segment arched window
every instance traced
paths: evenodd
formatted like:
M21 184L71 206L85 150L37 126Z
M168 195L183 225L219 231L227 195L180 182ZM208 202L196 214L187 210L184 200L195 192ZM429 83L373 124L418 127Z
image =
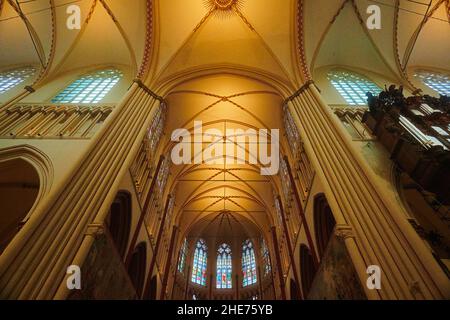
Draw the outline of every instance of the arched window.
M271 272L271 264L269 252L267 245L264 239L264 237L261 242L261 254L264 265L264 276L267 277Z
M222 244L218 249L217 262L217 278L216 287L219 289L232 289L232 261L231 250L230 246L226 244Z
M0 161L0 255L12 240L20 229L27 215L32 208L38 197L40 186L40 181L39 174L29 162L19 158L14 160Z
M102 70L82 77L76 80L57 95L52 101L52 103L97 103L101 101L120 80L123 75L119 70L113 69L108 69L106 70Z
M430 88L437 92L441 95L450 96L450 76L443 74L421 70L416 72L415 76L419 79L426 85Z
M170 157L166 157L163 162L157 177L157 183L160 194L163 194L166 185L170 172L170 166L171 162Z
M288 167L288 163L287 163L285 158L282 158L281 162L280 175L281 180L282 184L282 189L286 203L290 203L292 195L292 189L290 177Z
M370 91L373 95L377 95L382 91L379 87L369 80L363 77L356 74L345 71L334 70L328 73L328 78L336 89L349 105L367 105L367 98L366 93Z
M35 74L36 70L34 67L26 67L22 68L16 69L0 72L0 94L1 94L13 88L23 82L28 78L29 78Z
M188 243L186 237L183 242L182 246L180 250L180 253L178 265L178 270L180 273L184 273L186 263L187 251Z
M253 244L250 240L246 240L243 245L242 252L242 262L243 282L243 286L246 287L255 284L257 280L256 262L254 249Z
M206 285L207 258L207 247L205 241L201 238L197 243L195 248L193 264L191 282L204 286Z

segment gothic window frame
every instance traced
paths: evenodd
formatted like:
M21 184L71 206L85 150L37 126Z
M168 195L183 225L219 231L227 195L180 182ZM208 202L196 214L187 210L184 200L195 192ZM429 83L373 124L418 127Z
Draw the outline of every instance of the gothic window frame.
M443 72L434 71L430 70L423 69L419 69L414 72L414 77L417 79L428 88L443 96L450 96L450 75Z
M242 284L244 288L251 286L256 284L258 280L257 277L256 261L256 257L253 242L249 239L244 241L242 248L242 257L241 261L242 273Z
M367 100L366 93L371 91L374 96L379 94L382 90L376 83L365 76L355 72L341 69L330 70L327 74L327 78L335 89L346 102L349 106L363 106L367 105Z
M206 243L203 239L199 239L196 244L194 252L194 256L192 269L191 282L198 285L202 286L206 286L206 280L207 276L206 274L207 270L208 254L208 249Z
M107 95L111 93L112 89L122 80L124 75L122 71L116 68L105 68L107 69L95 70L80 76L60 91L51 99L51 103L56 104L94 104L101 103Z
M232 251L230 245L223 243L217 251L216 270L216 289L232 289Z
M4 94L20 85L22 83L26 82L27 79L33 78L36 74L37 68L31 65L19 67L14 68L10 68L0 71L0 95Z

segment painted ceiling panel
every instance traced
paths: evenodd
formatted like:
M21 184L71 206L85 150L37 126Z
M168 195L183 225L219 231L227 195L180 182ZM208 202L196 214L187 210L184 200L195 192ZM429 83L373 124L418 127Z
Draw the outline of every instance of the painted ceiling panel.
M158 19L159 27L158 31L159 45L158 63L157 72L166 65L170 59L179 49L192 33L195 27L199 24L203 17L207 14L207 10L202 1L189 1L189 5L187 5L185 0L157 0L155 6L158 11Z
M64 62L57 71L59 73L79 68L93 66L112 64L132 66L131 59L131 55L122 36L106 10L99 3L93 13L92 18L81 37L73 49L64 60Z
M390 0L384 0L377 3L381 10L381 29L371 29L373 30L366 29L367 34L366 35L373 43L378 52L383 56L385 61L393 71L397 69L396 56L396 51L394 45L394 20L395 14L394 1ZM371 0L360 0L355 2L357 6L360 17L364 20L368 19L369 15L367 12L367 8L371 5L376 4Z
M279 77L286 78L286 74L271 52L257 34L251 31L241 18L235 15L229 17L223 20L212 15L178 52L167 68L163 73L163 78L167 77L176 73L192 69L204 68L207 66L218 66L225 65L242 66L258 70L269 72Z
M351 66L356 68L360 68L383 74L387 77L395 78L396 76L389 68L388 64L385 62L384 57L380 55L376 48L370 40L360 24L352 6L347 4L339 15L331 28L328 32L320 49L317 59L312 67L313 70L323 66L334 65Z
M292 36L295 16L291 15L297 9L295 0L280 0L276 1L270 0L246 0L243 4L242 11L250 23L260 35L264 41L270 48L291 77L294 77L295 62L292 59L292 50L295 50L295 44L290 41L285 41Z
M408 66L425 66L450 70L450 23L448 22L447 9L444 3L442 4L433 15L433 19L429 19L423 28L417 39L415 46L408 64ZM440 59L436 59L436 57L443 57Z
M319 49L322 38L326 33L332 22L334 17L336 16L345 0L336 0L332 1L326 0L313 0L315 1L305 0L303 6L303 12L305 43L305 51L308 64L309 66L315 55L315 52Z

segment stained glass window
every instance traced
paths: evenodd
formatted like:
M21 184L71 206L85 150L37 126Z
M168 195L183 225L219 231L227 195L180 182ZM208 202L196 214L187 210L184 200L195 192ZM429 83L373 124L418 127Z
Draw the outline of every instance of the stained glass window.
M187 244L187 239L185 238L181 247L180 252L178 266L178 270L180 273L184 273L186 262L187 252L188 242Z
M242 262L243 282L243 286L246 287L255 284L257 280L256 262L254 249L253 244L250 240L246 240L243 245L242 252Z
M264 239L264 237L261 241L261 255L264 265L264 276L268 276L271 272L271 264L269 252L267 245Z
M415 77L419 78L422 82L432 89L437 92L441 95L450 96L450 76L444 74L426 71L421 71L416 72Z
M328 73L328 78L336 89L349 105L367 105L367 98L366 93L370 91L373 95L377 95L382 91L379 87L369 80L363 77L356 74L345 71L334 71Z
M0 94L1 94L13 88L23 82L28 78L29 78L35 74L36 70L34 67L25 67L20 69L8 70L0 73Z
M120 80L122 78L122 74L119 70L113 69L106 70L102 70L82 77L76 80L57 95L52 101L52 103L97 103L101 101Z
M194 254L194 258L191 282L204 286L206 285L207 258L207 247L205 242L202 238L197 242Z
M230 246L226 244L222 244L218 249L217 262L217 278L216 287L219 289L232 289L232 261L231 250Z

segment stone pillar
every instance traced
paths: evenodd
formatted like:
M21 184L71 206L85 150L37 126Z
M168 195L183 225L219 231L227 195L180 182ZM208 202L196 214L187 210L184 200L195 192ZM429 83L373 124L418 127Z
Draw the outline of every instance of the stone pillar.
M10 107L19 102L32 93L36 91L35 90L32 86L26 86L23 91L22 91L14 97L0 106L0 113L6 110Z
M304 227L309 247L310 247L315 265L318 266L319 264L316 250L315 249L314 241L312 239L311 233L303 209L303 204L300 198L294 177L292 173L291 167L287 155L284 159L286 164L289 177L292 188L297 205L299 217L303 227ZM300 288L300 284L298 281L297 283ZM280 205L281 207L281 202Z
M92 243L92 237L84 236L89 225L103 223L109 211L109 207L117 192L121 181L133 161L142 140L159 104L162 100L140 82L136 80L123 99L115 108L110 117L92 139L89 149L77 165L77 169L65 176L64 182L56 186L59 191L41 202L31 214L29 220L0 257L0 297L4 299L64 299L68 293L65 283L67 267L71 265L82 265Z
M365 160L346 135L345 130L339 123L329 106L325 104L313 83L309 82L286 101L298 127L309 156L325 189L325 193L336 220L337 225L346 226L345 243L362 284L369 299L450 299L450 287L448 279L433 257L430 251L403 216L395 203L390 202L382 187L378 184L376 176ZM366 285L368 275L365 270L371 265L379 265L382 271L381 290L369 290Z

